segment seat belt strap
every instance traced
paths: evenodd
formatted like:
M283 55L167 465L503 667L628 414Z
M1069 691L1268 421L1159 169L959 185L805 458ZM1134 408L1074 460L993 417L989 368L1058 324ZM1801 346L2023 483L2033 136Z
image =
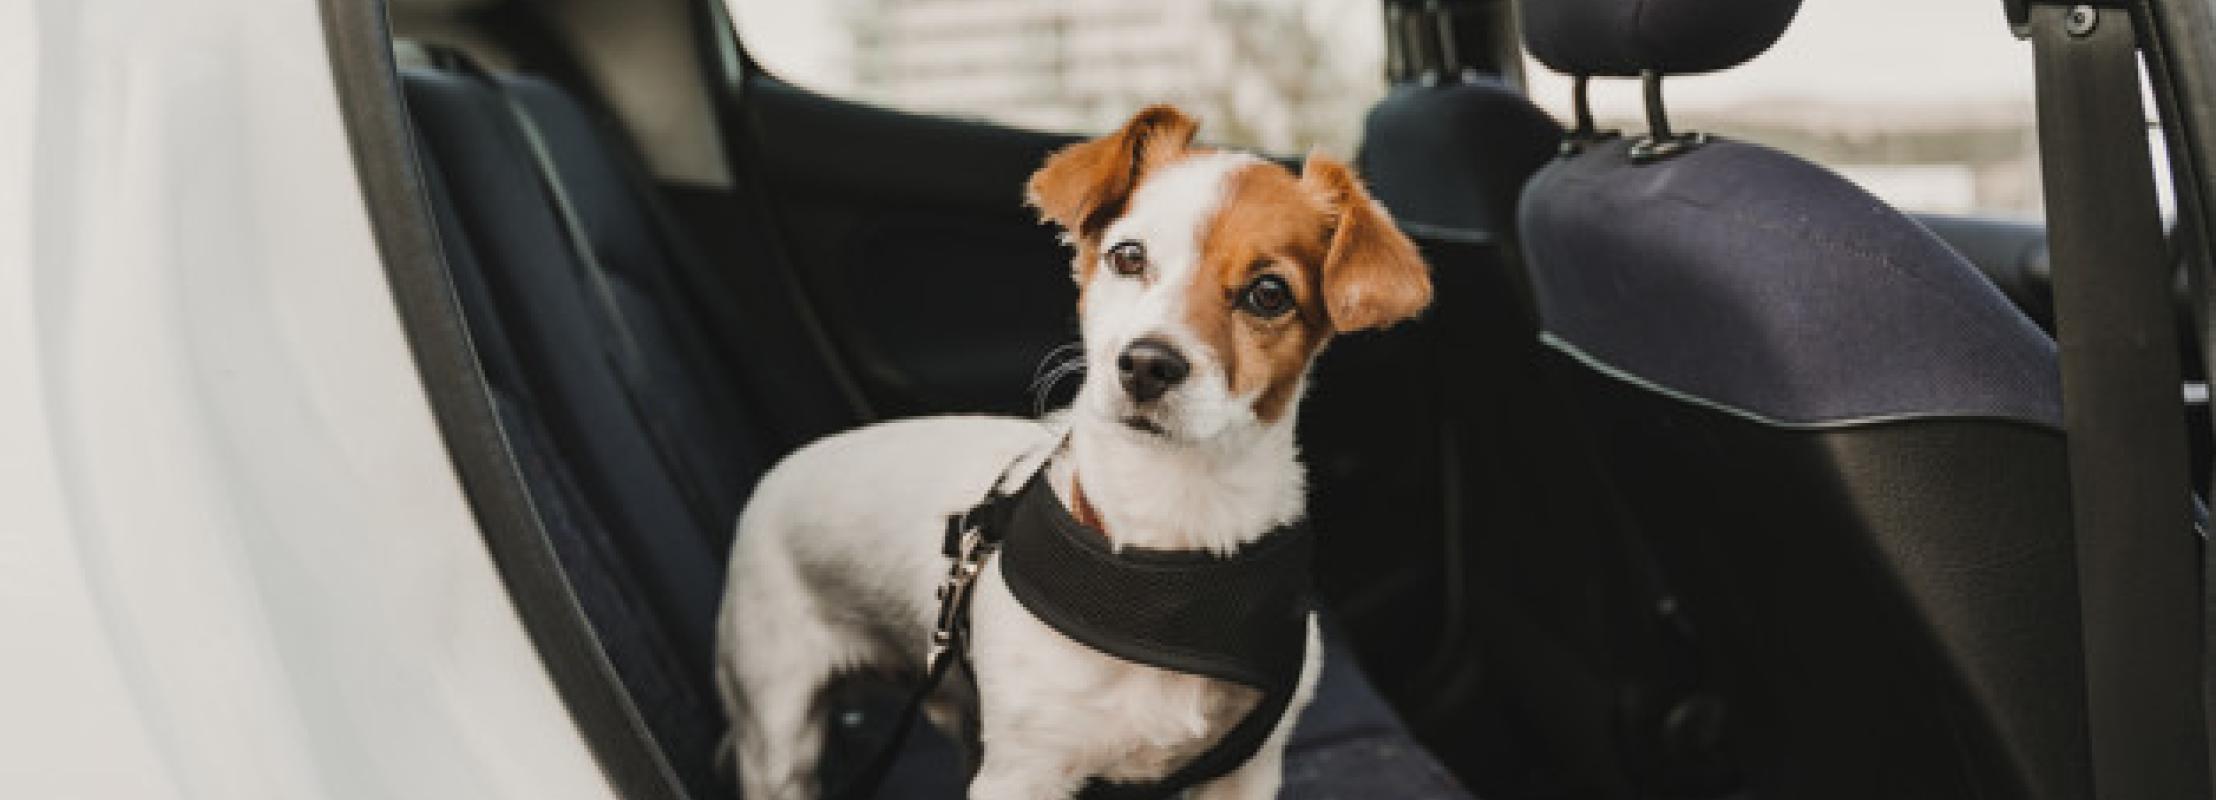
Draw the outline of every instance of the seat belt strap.
M2070 465L2094 796L2104 799L2210 796L2202 707L2200 555L2192 524L2191 491L2171 295L2172 275L2157 205L2140 93L2135 24L2127 9L2039 5L2030 10L2036 55L2038 116Z

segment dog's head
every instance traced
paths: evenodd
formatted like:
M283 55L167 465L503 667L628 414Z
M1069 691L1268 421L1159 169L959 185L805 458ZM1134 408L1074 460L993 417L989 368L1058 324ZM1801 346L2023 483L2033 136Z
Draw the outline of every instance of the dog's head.
M1114 134L1068 147L1052 155L1028 183L1028 201L1061 229L1076 252L1073 268L1089 374L1074 409L1176 442L1198 442L1287 419L1315 354L1335 334L1391 325L1421 312L1432 298L1428 270L1417 251L1347 165L1320 154L1309 156L1300 175L1249 154L1192 147L1195 122L1170 106L1144 109Z

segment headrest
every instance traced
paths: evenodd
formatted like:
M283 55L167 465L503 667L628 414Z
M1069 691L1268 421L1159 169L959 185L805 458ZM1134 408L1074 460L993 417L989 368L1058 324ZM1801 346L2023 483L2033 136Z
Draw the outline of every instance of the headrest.
M1690 74L1724 69L1746 62L1769 48L1786 30L1801 4L1799 0L1521 0L1520 5L1525 42L1536 58L1551 68L1572 75L1631 77L1649 68L1666 74Z

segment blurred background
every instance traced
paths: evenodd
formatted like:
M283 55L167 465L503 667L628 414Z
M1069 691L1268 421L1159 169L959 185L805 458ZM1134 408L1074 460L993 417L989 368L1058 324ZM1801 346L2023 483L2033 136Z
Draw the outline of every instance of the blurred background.
M1371 0L730 0L737 24L751 52L774 73L819 92L899 108L1044 130L1089 133L1105 131L1148 102L1173 101L1206 119L1202 136L1220 143L1294 155L1316 146L1343 155L1354 153L1365 110L1385 92L1383 16ZM1679 128L1717 132L1777 147L1825 164L1903 210L2035 220L2040 214L2030 46L2013 38L1990 2L1910 0L1807 0L1792 30L1769 54L1726 74L1669 79L1670 108ZM1594 106L1605 127L1644 130L1636 81L1595 83ZM1568 118L1570 81L1529 62L1524 72L1534 99L1560 118Z

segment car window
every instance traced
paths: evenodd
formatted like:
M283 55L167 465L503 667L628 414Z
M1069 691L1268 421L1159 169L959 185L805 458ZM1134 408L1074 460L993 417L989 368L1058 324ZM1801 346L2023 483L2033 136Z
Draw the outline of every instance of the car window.
M1089 134L1109 131L1142 105L1174 102L1203 119L1203 139L1222 144L1293 155L1315 146L1351 156L1367 109L1384 93L1383 9L1375 0L774 0L726 0L745 47L773 74L814 91L884 106L1042 130Z
M1716 133L1777 147L1829 167L1902 210L2026 219L2042 217L2031 44L2013 38L1998 3L1975 0L1806 0L1790 30L1770 51L1741 67L1710 75L1667 78L1666 95L1674 128ZM1645 129L1637 80L1595 80L1593 87L1595 113L1608 126L1634 133ZM1534 63L1527 66L1533 96L1563 119L1569 116L1570 81Z

